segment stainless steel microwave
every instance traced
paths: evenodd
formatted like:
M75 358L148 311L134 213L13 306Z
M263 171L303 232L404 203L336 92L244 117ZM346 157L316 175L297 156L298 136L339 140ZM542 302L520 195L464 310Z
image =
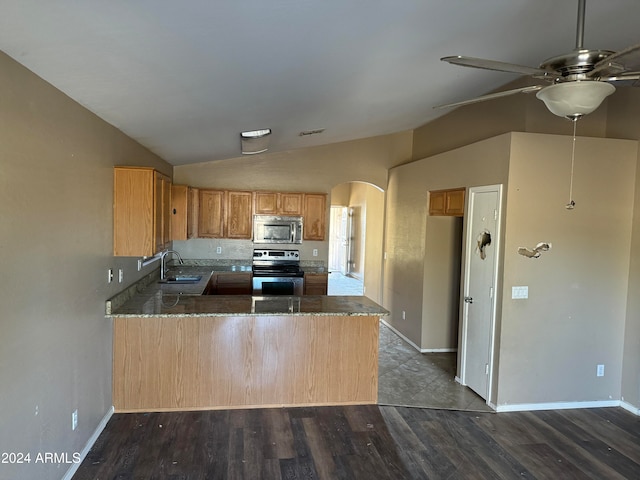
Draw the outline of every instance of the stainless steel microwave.
M282 216L260 215L254 215L253 236L253 242L261 244L302 244L303 218L299 216Z

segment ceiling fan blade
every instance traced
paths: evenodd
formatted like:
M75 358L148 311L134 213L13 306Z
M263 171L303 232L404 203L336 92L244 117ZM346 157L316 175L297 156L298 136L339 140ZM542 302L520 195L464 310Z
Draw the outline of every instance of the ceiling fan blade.
M491 60L464 56L449 56L441 58L441 60L455 65L477 68L481 69L499 71L533 76L537 78L545 78L554 76L554 72L549 71L538 68L531 67Z
M618 75L614 75L606 77L600 77L600 81L611 82L622 82L622 85L614 85L617 86L629 86L636 87L640 86L640 72L625 72Z
M625 72L634 72L640 70L640 45L634 45L611 55L598 62L588 74L590 78L613 76Z
M523 87L515 89L498 92L485 95L471 99L452 103L435 106L432 108L436 109L454 107L467 105L512 95L520 93L529 93L538 91L544 88L544 86L536 85L533 86Z

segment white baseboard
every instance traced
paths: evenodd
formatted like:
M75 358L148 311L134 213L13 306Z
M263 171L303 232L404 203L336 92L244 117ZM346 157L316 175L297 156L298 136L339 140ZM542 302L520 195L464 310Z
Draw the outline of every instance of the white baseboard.
M422 349L412 341L391 325L381 318L381 322L414 348L421 353L444 353L457 352L457 348L452 348L430 349Z
M640 408L637 407L625 401L620 401L620 407L638 416L640 416Z
M562 402L542 403L524 404L500 405L495 408L496 412L500 413L505 412L531 411L542 410L582 409L587 408L597 408L622 406L620 400L609 400L605 401L596 401L574 402Z
M109 420L112 416L114 412L114 407L112 406L107 412L98 425L94 432L88 440L84 447L80 453L80 462L72 464L63 477L62 480L71 480L74 475L98 438L106 426Z

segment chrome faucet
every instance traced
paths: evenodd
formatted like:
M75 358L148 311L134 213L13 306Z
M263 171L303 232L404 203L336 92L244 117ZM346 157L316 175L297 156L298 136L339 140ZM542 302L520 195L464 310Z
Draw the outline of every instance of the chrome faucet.
M166 275L166 264L165 257L169 254L175 254L178 258L180 264L184 264L184 262L178 252L173 250L166 250L168 251L162 253L161 256L160 277L161 280L164 280Z

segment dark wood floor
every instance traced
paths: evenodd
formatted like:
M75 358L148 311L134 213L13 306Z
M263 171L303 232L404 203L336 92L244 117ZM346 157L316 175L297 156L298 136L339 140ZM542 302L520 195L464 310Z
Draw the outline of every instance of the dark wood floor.
M272 409L114 415L75 475L74 480L147 479L442 479L640 479L640 418L618 408L570 410L496 414L379 406L364 406Z

